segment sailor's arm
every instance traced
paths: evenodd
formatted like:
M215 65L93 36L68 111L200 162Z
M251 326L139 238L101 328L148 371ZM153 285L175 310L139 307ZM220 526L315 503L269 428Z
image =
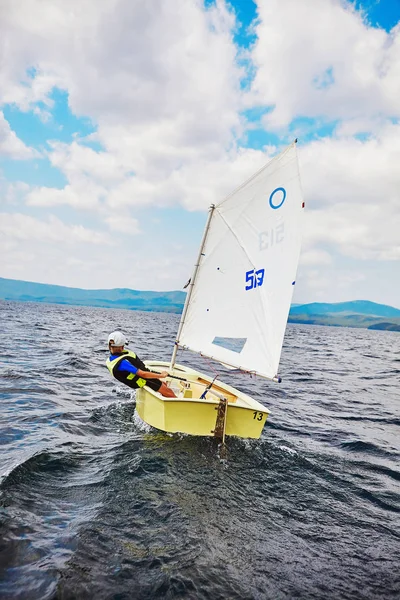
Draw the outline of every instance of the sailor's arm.
M148 371L141 369L139 369L130 363L125 359L120 362L119 369L124 370L134 374L141 378L146 379L162 379L168 377L168 372L164 371L160 373L156 373Z
M164 371L160 373L155 373L138 369L136 373L137 376L144 379L162 379L167 377L168 376L168 372Z

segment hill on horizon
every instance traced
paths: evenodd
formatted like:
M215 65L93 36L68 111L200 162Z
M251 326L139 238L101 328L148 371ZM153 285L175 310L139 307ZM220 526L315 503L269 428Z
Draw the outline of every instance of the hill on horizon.
M348 302L334 303L312 303L301 305L292 306L289 315L288 321L292 323L315 324L321 325L364 328L380 330L400 331L400 309L391 306L364 300L357 300Z
M292 306L291 311L291 315L308 314L318 315L319 314L336 314L340 313L369 315L370 316L375 316L400 317L400 310L394 307L365 300L356 300L337 303L320 303L316 302L307 304Z
M164 292L131 290L127 288L103 289L90 290L70 287L0 278L0 298L6 300L41 302L63 304L116 308L149 311L181 312L187 294L181 291L174 291Z
M182 311L186 296L186 292L177 290L165 292L133 290L126 288L87 290L79 288L29 282L11 279L0 278L0 299L12 301L26 301L85 306L180 313ZM356 300L347 302L333 303L312 303L292 305L288 321L292 323L383 329L395 331L400 331L400 309L394 307L365 300Z

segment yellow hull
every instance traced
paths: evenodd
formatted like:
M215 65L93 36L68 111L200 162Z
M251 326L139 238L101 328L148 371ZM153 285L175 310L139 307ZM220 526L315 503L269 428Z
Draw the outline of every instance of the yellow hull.
M217 423L217 417L222 398L227 398L227 405L225 419L225 435L259 439L269 413L264 406L249 396L224 383L217 381L207 394L205 399L199 399L207 384L211 382L211 378L189 368L176 364L172 374L185 379L186 383L172 379L165 380L167 384L174 389L178 398L166 398L146 386L136 390L136 408L141 419L150 425L160 430L173 433L178 432L194 435L219 437L220 430ZM146 362L147 368L156 371L168 370L170 364L163 362L150 361Z

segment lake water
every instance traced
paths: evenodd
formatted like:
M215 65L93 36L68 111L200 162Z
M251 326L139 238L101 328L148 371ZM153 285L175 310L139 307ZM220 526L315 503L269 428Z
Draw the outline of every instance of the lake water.
M400 597L400 333L297 325L287 327L280 372L283 378L281 385L239 374L231 375L218 366L188 352L178 353L178 361L214 374L251 394L272 411L260 440L228 439L228 458L221 461L215 440L161 433L144 425L135 413L134 395L111 379L105 366L107 333L118 328L126 332L140 358L169 359L179 319L178 315L0 301L0 317L3 347L0 376L0 597L8 599L202 599L386 599Z

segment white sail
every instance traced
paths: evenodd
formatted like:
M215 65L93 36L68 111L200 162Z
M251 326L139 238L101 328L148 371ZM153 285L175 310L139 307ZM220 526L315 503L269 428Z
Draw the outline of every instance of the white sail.
M293 292L300 250L303 204L295 142L249 180L214 208L195 278L185 312L178 339L178 345L202 354L230 366L253 372L268 378L274 378L277 374L285 330Z

